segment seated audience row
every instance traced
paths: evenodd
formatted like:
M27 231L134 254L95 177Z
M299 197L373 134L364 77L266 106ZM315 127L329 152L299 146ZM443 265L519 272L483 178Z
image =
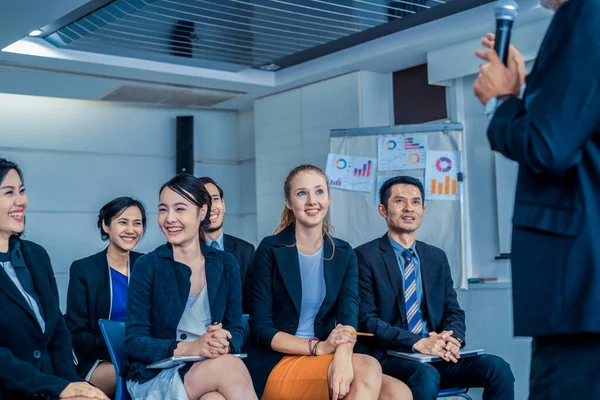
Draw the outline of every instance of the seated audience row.
M158 222L167 242L145 256L133 251L147 227L144 206L130 197L120 197L102 207L97 220L102 239L109 242L106 250L71 264L66 321L71 337L60 317L55 336L63 341L62 352L47 355L49 367L18 356L39 372L65 381L55 388L15 386L0 373L0 393L42 394L52 398L104 398L115 394L116 375L98 325L99 318L126 322L125 359L121 369L133 399L412 399L435 399L441 387L485 387L484 399L514 399L514 379L509 365L497 356L485 355L461 359L459 351L465 344L464 312L459 308L445 252L415 239L425 210L422 184L412 177L394 177L381 187L379 212L389 225L387 234L354 250L349 244L332 236L328 214L330 200L327 176L318 167L303 164L290 172L284 184L285 205L277 232L262 241L255 254L253 245L222 232L226 207L222 190L213 179L180 174L163 185L159 192ZM16 249L28 242L20 240L27 201L23 193L0 205L8 217L5 228L0 218L0 231L7 238L5 258L0 240L0 261L19 265ZM0 190L11 187L22 188L22 174L15 164L0 159ZM204 356L205 360L160 370L146 368L152 362L179 355ZM428 364L387 356L388 349L438 355L443 361ZM21 290L22 274L13 279L5 263L1 265L29 305L30 315L39 317L27 291ZM14 343L2 339L0 350L12 355ZM244 333L242 313L250 314L250 335ZM357 339L359 329L374 336ZM60 315L55 284L55 311ZM243 351L249 355L243 360L235 356ZM48 258L44 253L50 275L54 281ZM56 351L51 340L46 351Z

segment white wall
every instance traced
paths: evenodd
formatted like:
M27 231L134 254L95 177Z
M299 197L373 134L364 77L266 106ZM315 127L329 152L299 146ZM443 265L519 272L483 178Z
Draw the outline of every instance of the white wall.
M280 214L284 206L283 185L288 172L296 166L305 163L313 164L324 169L329 149L329 129L389 125L391 121L391 74L381 74L361 71L341 76L260 99L255 102L256 166L257 200L257 222L259 239L272 234L279 221ZM343 238L343 232L336 232L336 236Z
M175 120L178 115L194 115L195 175L210 175L223 187L227 201L226 228L228 232L256 243L252 186L242 185L242 174L248 174L247 169L252 170L251 146L241 144L250 142L253 132L248 127L251 114L238 116L237 112L204 110L198 111L129 106L119 104L16 95L0 94L0 107L2 114L0 121L0 156L18 162L23 170L30 202L27 215L26 238L38 242L48 250L55 270L61 296L61 304L64 308L69 266L73 260L95 253L105 246L95 226L98 211L103 204L116 197L126 195L140 199L147 206L148 228L136 251L148 252L165 241L156 224L158 189L175 174ZM240 135L240 125L245 127L244 135ZM250 162L242 163L242 154Z

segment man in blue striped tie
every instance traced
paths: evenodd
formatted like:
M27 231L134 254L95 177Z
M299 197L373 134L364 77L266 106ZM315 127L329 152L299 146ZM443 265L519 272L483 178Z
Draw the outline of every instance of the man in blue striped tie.
M514 377L510 367L502 358L492 355L483 355L465 358L460 357L460 349L465 343L465 315L458 303L446 254L441 249L416 240L416 235L425 211L423 185L418 179L406 176L398 176L387 181L381 186L379 212L387 222L388 230L382 237L355 248L358 257L360 305L359 329L374 334L373 338L359 341L360 349L374 356L381 362L384 373L404 381L410 388L415 400L435 400L440 388L465 387L484 387L483 399L514 400ZM441 361L424 363L388 356L387 350L422 353L441 357Z

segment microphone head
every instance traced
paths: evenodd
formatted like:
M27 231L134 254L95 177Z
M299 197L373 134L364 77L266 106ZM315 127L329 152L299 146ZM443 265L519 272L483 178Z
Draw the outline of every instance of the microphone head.
M518 14L519 8L517 2L514 0L497 0L494 8L495 16L497 20L505 20L514 21Z

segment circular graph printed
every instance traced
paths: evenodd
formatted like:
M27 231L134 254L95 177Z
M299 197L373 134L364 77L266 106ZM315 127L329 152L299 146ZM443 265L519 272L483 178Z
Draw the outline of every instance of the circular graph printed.
M346 160L344 159L338 159L335 164L338 169L342 169L346 168L347 164Z
M445 157L440 157L436 162L436 169L440 172L441 172L445 173L450 171L452 167L452 162L449 158Z
M397 146L397 145L396 141L392 140L390 140L386 143L386 147L388 150L392 150L396 148Z
M420 158L419 154L415 153L413 153L408 156L408 161L409 163L415 165L413 164L417 164L420 162Z

